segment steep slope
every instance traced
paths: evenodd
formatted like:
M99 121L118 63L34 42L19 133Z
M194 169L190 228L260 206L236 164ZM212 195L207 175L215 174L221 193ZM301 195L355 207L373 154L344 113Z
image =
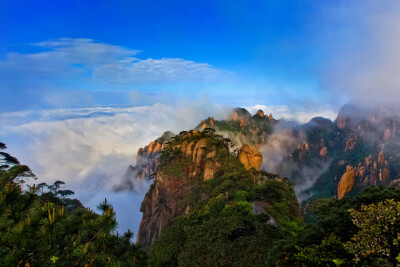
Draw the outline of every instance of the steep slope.
M163 229L172 222L176 216L189 212L192 206L188 205L182 205L182 200L190 194L194 186L200 182L214 178L216 173L231 160L232 154L228 151L232 145L230 141L210 131L191 131L189 132L183 132L173 138L162 151L161 155L158 161L157 171L152 185L150 189L147 193L142 203L141 209L143 216L137 237L137 241L141 244L147 247L159 237ZM249 154L246 160L251 162L256 161L262 161L262 156L257 150L251 150L255 155ZM254 167L258 169L260 164L257 166L251 166L246 162L248 168Z
M134 190L135 180L142 179L147 179L155 174L157 169L157 161L163 149L167 148L169 143L175 135L171 132L167 131L159 138L153 141L148 145L138 150L136 158L136 166L129 165L123 177L122 183L116 185L114 188L115 191Z
M236 151L232 148L233 144L227 139L215 134L210 128L201 132L197 131L183 132L176 136L161 153L159 158L154 182L143 201L141 209L143 217L137 237L137 242L150 250L153 256L155 266L177 265L182 266L189 266L195 262L224 265L241 264L246 263L255 266L263 266L269 257L268 251L272 250L274 242L279 240L279 236L289 234L299 227L301 221L298 202L293 189L293 184L286 179L259 170L262 160L262 156L255 146L246 144ZM221 253L227 256L221 258ZM245 259L251 253L252 257Z

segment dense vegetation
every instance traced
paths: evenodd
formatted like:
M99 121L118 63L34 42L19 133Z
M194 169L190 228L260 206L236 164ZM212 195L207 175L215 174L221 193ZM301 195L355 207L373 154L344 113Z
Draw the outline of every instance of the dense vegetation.
M171 226L165 230L161 238L151 247L151 257L153 265L158 266L178 265L183 266L207 265L216 266L265 266L267 262L273 264L276 260L273 244L286 237L292 236L298 231L301 224L300 213L297 200L291 183L287 179L281 180L277 176L262 171L246 170L234 155L229 155L229 159L217 173L214 178L197 184L193 187L189 196L182 200L182 205L192 207L188 215L180 216L176 218Z
M363 190L353 198L348 197L341 200L331 199L318 199L311 202L306 208L304 228L296 234L295 239L282 241L286 244L282 247L286 257L280 262L282 266L291 266L296 265L307 266L395 266L400 262L398 257L400 252L399 240L400 226L400 189L393 187L373 186Z
M400 235L400 190L396 188L372 187L366 189L353 199L346 198L342 200L328 199L315 200L309 205L303 223L290 209L291 201L282 197L287 186L280 182L269 181L264 185L259 185L257 189L239 190L230 198L223 194L200 201L188 215L177 217L171 226L165 230L162 236L151 248L151 261L154 266L328 266L396 266L400 261ZM252 201L259 191L269 192L269 204L265 208L266 213L254 215ZM206 192L210 190L216 193L215 185L220 188L224 182L221 178L209 183L205 183L200 191ZM270 221L271 216L275 216L276 224Z
M292 183L287 179L281 179L277 176L263 171L247 170L239 160L230 140L216 134L214 129L207 128L202 132L183 132L178 135L170 142L169 147L162 152L159 163L158 170L172 175L176 179L180 179L179 175L173 175L176 171L180 172L185 169L185 158L182 154L181 149L182 144L202 139L208 141L208 148L214 147L215 155L212 160L222 162L221 166L215 174L213 179L208 180L191 178L190 187L190 193L180 201L181 207L188 207L189 213L176 218L170 227L165 230L160 238L150 249L150 255L152 266L202 266L206 265L217 266L265 266L267 262L272 264L276 261L275 252L272 245L286 236L294 235L298 230L301 224L300 211Z
M58 180L52 184L26 185L26 180L36 178L27 166L20 165L17 159L0 150L0 266L202 266L206 265L213 266L397 266L400 262L400 188L378 186L366 188L357 195L338 200L330 198L318 199L305 203L301 214L291 181L286 178L282 179L275 175L262 171L246 170L233 152L221 154L219 159L224 158L224 164L211 180L194 179L190 194L181 201L180 205L190 208L186 214L176 217L172 224L164 230L159 240L154 243L147 253L131 242L132 232L120 235L115 231L116 225L115 214L110 203L106 200L98 206L100 215L84 207L79 201L68 198L73 192L62 188L64 183ZM169 148L160 157L160 165L165 172L172 161L182 163L173 147L181 142L185 132L173 139ZM214 145L229 146L230 141L214 134L210 129L192 138L209 137ZM0 142L0 148L5 150L5 145Z
M397 264L400 251L399 243L400 239L400 189L392 187L370 187L355 195L340 200L332 199L315 199L309 203L304 204L303 215L299 212L297 200L292 185L288 179L282 179L275 175L261 171L246 170L238 160L234 153L229 153L221 168L212 179L205 181L199 180L192 186L190 195L182 200L182 205L191 207L188 213L177 217L150 249L150 259L153 266L161 266L288 266L391 266ZM161 166L164 172L174 167L180 150L174 150L183 140L184 133L175 138L170 148L161 157ZM222 145L222 139L208 129L196 138L207 136Z
M0 151L0 266L141 266L146 264L146 256L139 247L131 243L132 233L130 232L120 235L114 231L117 225L112 205L106 200L98 206L100 215L84 207L79 201L65 197L74 193L69 190L62 190L61 187L64 183L60 180L49 186L43 184L27 186L29 190L23 190L27 179L35 179L35 177L27 166L20 165L18 160L4 151ZM5 145L0 142L0 149L6 149ZM47 193L43 188L47 186Z

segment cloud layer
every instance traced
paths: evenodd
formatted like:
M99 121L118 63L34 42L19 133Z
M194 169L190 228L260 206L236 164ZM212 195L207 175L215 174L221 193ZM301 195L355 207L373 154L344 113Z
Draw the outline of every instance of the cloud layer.
M331 90L335 98L346 98L359 104L374 105L390 104L394 105L400 102L400 23L400 1L339 1L333 5L329 5L321 15L328 21L329 28L320 26L320 41L325 42L326 54L321 70L323 87Z
M194 128L200 120L212 115L218 118L225 118L230 110L224 107L217 106L202 98L196 101L180 102L178 106L158 104L149 106L122 108L96 108L62 109L5 113L0 113L0 140L8 145L10 153L14 155L24 164L28 165L39 178L38 182L44 182L51 183L58 179L65 181L69 189L76 191L76 197L93 208L106 196L111 200L119 212L120 230L126 230L130 228L136 232L141 218L139 210L141 202L150 184L143 182L135 183L135 194L124 193L120 195L113 192L113 187L121 183L128 166L136 161L137 150L162 135L163 131L170 130L177 133L183 130ZM126 212L126 207L130 208L131 212Z
M181 58L141 59L135 56L141 51L103 43L98 43L90 39L81 39L62 38L34 44L41 52L24 54L16 53L8 53L5 60L0 62L0 82L7 83L25 83L29 81L40 82L62 78L70 80L79 78L80 81L93 82L103 81L110 83L161 83L176 82L217 81L225 79L229 72L218 69L206 63L199 63Z

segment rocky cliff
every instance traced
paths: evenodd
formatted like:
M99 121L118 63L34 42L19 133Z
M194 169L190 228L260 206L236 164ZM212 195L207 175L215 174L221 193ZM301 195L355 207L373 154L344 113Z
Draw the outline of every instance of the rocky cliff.
M208 180L213 178L218 171L228 160L232 153L229 153L230 141L212 132L208 132L190 131L191 132L183 132L175 137L162 151L161 157L158 160L156 173L153 184L142 202L141 209L143 216L137 237L137 241L145 247L147 247L157 239L164 228L171 223L176 216L189 212L192 207L182 205L182 201L191 192L191 188L199 182ZM246 147L243 151L252 152L247 154L246 158L248 167L252 164L253 167L259 170L261 153L256 150L254 146L244 146L252 148L249 151Z
M256 146L249 144L244 144L239 151L238 156L238 157L240 161L244 166L247 169L256 168L254 169L259 170L261 166L263 159L262 153L257 150Z

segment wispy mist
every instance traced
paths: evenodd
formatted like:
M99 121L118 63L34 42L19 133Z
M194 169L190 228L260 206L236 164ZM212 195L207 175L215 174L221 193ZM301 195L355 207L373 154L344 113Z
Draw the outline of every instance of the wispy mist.
M209 116L215 116L219 118L225 118L231 109L214 105L206 99L199 99L195 101L181 101L178 106L169 106L161 104L155 104L151 106L124 108L104 108L66 109L35 111L28 111L0 114L0 140L8 145L10 153L20 159L21 163L28 165L39 178L38 182L46 182L51 183L57 179L65 181L69 189L76 192L76 197L94 209L107 196L115 207L118 214L118 219L121 231L129 228L136 232L141 218L139 210L141 202L149 186L148 181L136 181L133 191L118 194L114 192L114 187L124 181L124 175L129 165L135 163L137 150L162 135L163 131L170 130L176 132L194 128L199 121Z
M334 99L345 98L353 102L369 106L377 104L396 104L400 102L400 78L399 74L400 68L400 21L400 2L391 0L387 1L339 1L333 5L328 5L321 15L328 23L329 31L322 25L324 31L320 34L321 42L327 43L326 48L327 55L321 64L322 87L331 91Z

